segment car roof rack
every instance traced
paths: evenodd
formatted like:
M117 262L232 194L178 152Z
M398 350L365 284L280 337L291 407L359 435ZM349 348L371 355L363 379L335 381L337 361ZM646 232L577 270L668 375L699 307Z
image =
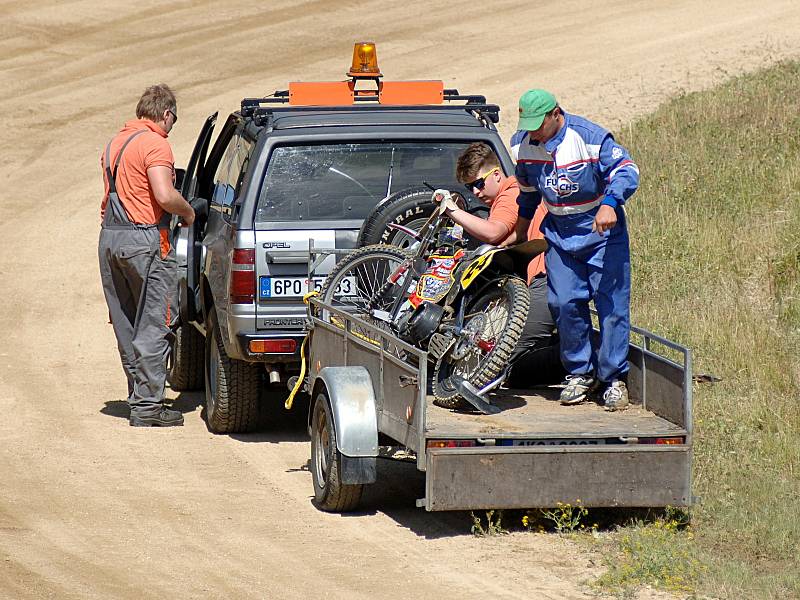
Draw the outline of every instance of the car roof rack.
M383 111L430 111L453 110L473 113L479 120L487 120L495 124L499 122L499 106L495 104L488 104L484 95L462 95L455 89L444 89L441 104L379 104L379 93L361 93L354 96L351 104L290 105L290 90L279 90L268 96L257 98L244 98L241 102L241 114L245 117L251 117L261 124L266 123L276 110L295 112L338 112L360 110Z

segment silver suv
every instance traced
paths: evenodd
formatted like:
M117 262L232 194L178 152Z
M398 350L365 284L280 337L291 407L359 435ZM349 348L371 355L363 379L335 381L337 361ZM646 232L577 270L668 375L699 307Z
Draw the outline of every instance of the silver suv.
M180 279L181 324L171 358L170 383L177 390L205 388L207 424L213 432L240 432L255 429L259 416L259 391L266 385L285 385L299 372L301 343L304 337L305 309L301 298L308 290L309 243L318 248L349 249L379 241L404 244L386 224L396 222L413 227L431 213L430 194L422 183L453 189L459 186L455 178L456 157L472 142L483 141L495 149L507 173L513 173L513 163L495 128L499 111L480 96L460 96L456 90L442 90L442 104L383 104L379 95L359 95L351 105L299 106L289 103L289 91L263 98L242 100L241 108L228 117L209 153L210 139L218 115L209 116L199 136L181 186L182 194L199 208L195 226L182 228L177 244ZM331 255L314 269L313 285L319 286L336 259Z

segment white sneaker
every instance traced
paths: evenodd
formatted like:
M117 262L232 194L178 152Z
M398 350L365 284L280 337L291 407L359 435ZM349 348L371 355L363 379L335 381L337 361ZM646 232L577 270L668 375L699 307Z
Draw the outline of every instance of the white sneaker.
M580 375L568 375L564 383L565 386L560 395L560 403L563 405L572 405L581 403L586 400L589 394L596 389L598 382L590 374L584 374Z
M606 411L617 411L626 409L629 404L629 399L627 387L624 381L616 380L610 383L603 394L604 407Z

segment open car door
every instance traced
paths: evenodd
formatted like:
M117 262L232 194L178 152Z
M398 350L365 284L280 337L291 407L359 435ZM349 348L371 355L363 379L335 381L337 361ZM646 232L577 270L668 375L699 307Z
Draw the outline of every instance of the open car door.
M197 319L199 303L199 273L202 241L208 210L208 199L196 198L198 180L202 176L211 136L219 113L215 112L207 118L198 137L184 175L180 190L185 199L191 203L196 213L195 222L190 226L179 226L176 222L173 230L177 257L179 293L178 298L181 322L186 324Z

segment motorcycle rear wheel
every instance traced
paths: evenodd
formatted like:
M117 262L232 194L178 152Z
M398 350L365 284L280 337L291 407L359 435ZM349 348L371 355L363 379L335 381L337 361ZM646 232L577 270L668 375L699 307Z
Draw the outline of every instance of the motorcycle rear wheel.
M479 389L496 379L506 367L520 336L527 317L530 302L528 288L522 279L515 277L505 277L494 281L485 288L485 292L471 302L466 310L464 329L474 335L474 339L470 339L469 333L461 336L452 349L437 361L434 370L433 381L434 403L441 407L453 409L472 409L471 405L459 395L452 377L458 375Z
M373 310L388 310L401 289L385 290L387 279L409 256L405 251L395 246L378 244L361 248L347 255L338 262L324 281L319 293L322 302L366 320L386 329L385 323L379 321L371 316ZM330 316L323 311L322 319L329 320Z

